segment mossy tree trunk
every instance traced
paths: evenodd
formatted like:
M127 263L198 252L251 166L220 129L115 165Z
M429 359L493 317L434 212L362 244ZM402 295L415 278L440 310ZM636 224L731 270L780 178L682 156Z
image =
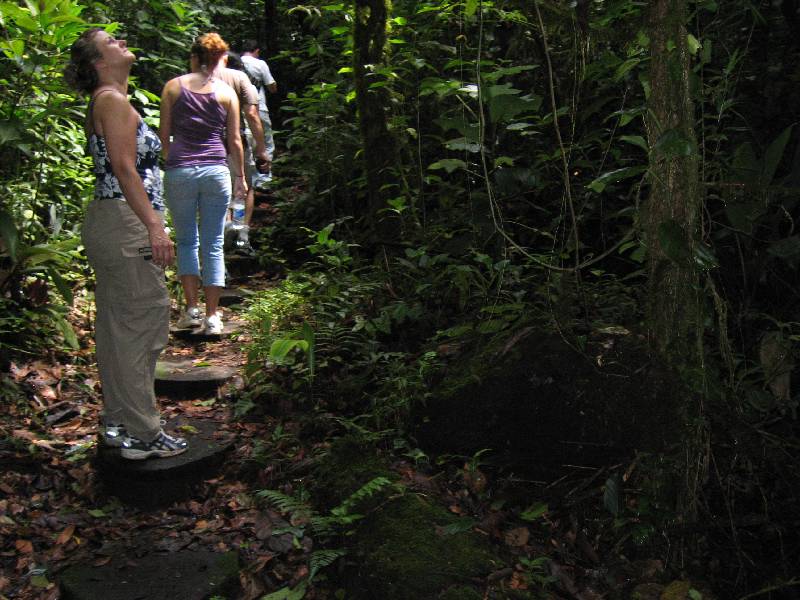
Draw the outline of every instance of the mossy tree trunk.
M641 223L648 250L648 295L647 318L652 344L673 365L690 365L698 356L699 326L698 273L694 264L694 249L696 245L700 204L697 142L694 127L694 112L689 83L690 57L687 45L686 16L686 0L652 0L650 6L650 86L646 124L650 148L650 188L649 197L641 215Z
M385 76L380 74L380 70L385 64L385 48L387 40L387 22L391 7L391 0L355 0L354 49L354 73L357 108L359 113L359 125L363 147L363 158L366 174L367 220L372 226L374 235L381 236L378 226L381 222L379 210L386 206L387 185L390 181L390 170L394 163L396 150L389 131L386 112L389 105L387 89L379 84L385 81Z
M676 492L676 509L688 522L696 519L699 488L706 477L708 434L702 418L702 402L694 402L692 391L703 394L697 387L696 375L701 372L702 358L700 283L699 272L695 265L695 253L699 237L700 195L697 142L694 127L694 111L689 82L690 60L686 28L686 0L650 0L650 85L646 123L650 151L649 196L640 217L648 253L648 289L647 320L652 345L668 363L682 371L687 380L687 392L681 409L685 418L684 443L681 453L681 483Z

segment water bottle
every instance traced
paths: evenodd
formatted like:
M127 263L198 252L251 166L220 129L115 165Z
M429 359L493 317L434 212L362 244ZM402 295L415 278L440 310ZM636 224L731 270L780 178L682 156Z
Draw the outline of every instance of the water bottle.
M235 199L231 205L232 211L232 215L231 228L235 230L242 230L245 226L245 205L243 201L239 199Z

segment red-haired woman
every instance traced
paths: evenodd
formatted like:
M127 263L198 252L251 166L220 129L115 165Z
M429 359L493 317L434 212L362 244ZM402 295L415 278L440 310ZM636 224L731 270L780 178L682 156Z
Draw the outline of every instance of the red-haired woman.
M179 328L203 326L206 334L221 334L223 326L217 311L220 294L225 282L223 246L224 238L224 224L233 186L233 196L244 198L246 191L239 121L240 115L238 99L233 89L219 78L218 70L225 67L222 61L229 47L217 33L210 33L197 38L191 49L191 73L169 80L162 93L160 135L166 160L165 171L166 202L170 210L177 240L178 271L186 301L186 308L178 322ZM205 297L205 317L204 321L198 305L201 274ZM228 168L228 152L231 158L231 169Z

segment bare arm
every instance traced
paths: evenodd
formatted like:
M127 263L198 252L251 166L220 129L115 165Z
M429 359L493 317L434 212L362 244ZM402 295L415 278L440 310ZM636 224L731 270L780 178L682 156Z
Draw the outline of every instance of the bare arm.
M95 108L96 129L101 132L105 139L112 170L118 181L128 204L147 229L149 235L154 263L160 266L166 266L174 260L174 249L171 241L165 232L162 217L154 210L148 197L141 177L136 169L136 160L137 146L136 133L139 121L139 117L124 95L117 93L107 93L97 97Z
M267 91L271 93L276 93L277 91L277 84L278 83L274 82L269 84L266 87Z
M227 111L226 124L227 145L229 154L231 159L231 173L234 179L233 192L235 198L243 198L246 194L246 185L244 177L244 158L243 147L240 132L240 112L238 99L232 88L228 88L225 95L224 105Z
M177 79L173 79L166 84L162 92L160 110L160 116L159 135L162 145L162 156L166 159L168 156L171 143L170 139L171 137L172 107L177 96L179 85Z
M254 155L256 159L264 161L266 167L262 170L267 173L272 165L268 155L265 142L265 136L263 126L259 114L257 104L250 104L245 107L244 112L245 118L249 126L254 139L255 144Z

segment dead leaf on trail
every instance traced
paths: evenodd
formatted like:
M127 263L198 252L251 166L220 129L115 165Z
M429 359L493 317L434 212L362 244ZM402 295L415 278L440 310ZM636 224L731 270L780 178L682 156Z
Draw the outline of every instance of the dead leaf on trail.
M527 544L530 537L530 532L527 527L519 527L506 532L504 538L506 544L513 547L519 547L524 546Z
M12 436L20 439L24 439L29 441L33 441L38 437L35 433L28 430L19 429L12 432Z
M33 547L32 543L28 540L24 540L20 539L15 542L15 547L17 551L23 554L29 554L33 552Z
M92 563L93 566L98 567L103 566L107 564L111 561L112 557L110 556L105 556L94 560Z
M262 541L265 540L271 536L273 530L272 523L267 519L262 519L257 522L255 526L255 534L256 538Z
M267 589L261 579L256 573L252 573L245 569L239 572L239 576L240 584L242 592L241 597L244 600L255 600L262 597L266 593Z
M194 529L196 531L200 531L208 529L208 525L209 525L208 521L204 520L200 520L196 522Z
M0 577L0 592L1 592L9 585L10 581L7 577L1 576Z
M62 545L69 541L72 537L75 531L75 525L69 525L59 534L56 540L56 545Z
M527 579L524 574L518 572L514 572L511 578L510 587L511 589L520 590L528 590L528 584Z

